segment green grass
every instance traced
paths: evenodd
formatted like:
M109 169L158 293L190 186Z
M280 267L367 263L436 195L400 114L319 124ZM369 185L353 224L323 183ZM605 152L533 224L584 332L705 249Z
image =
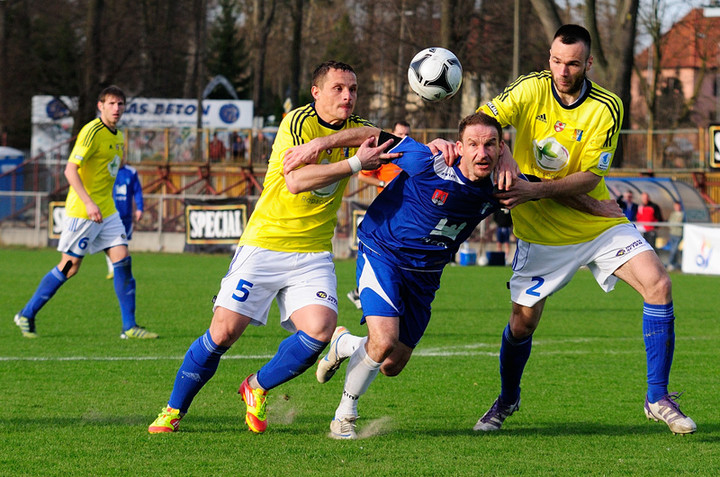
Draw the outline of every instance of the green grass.
M373 435L353 442L328 439L328 425L341 394L343 372L327 384L318 384L312 370L270 392L269 429L264 435L252 435L244 426L244 406L236 391L242 380L266 361L286 334L278 324L278 312L274 306L268 327L251 328L226 355L215 377L200 392L177 434L149 436L147 428L169 396L175 374L189 344L207 328L211 317L211 301L228 266L229 256L134 254L133 264L138 286L138 321L162 337L151 342L121 341L118 305L101 256L87 257L79 275L68 282L38 315L38 340L24 340L10 318L25 304L41 278L60 257L54 250L0 249L0 475L178 475L364 475L449 476L482 475L717 475L720 471L720 427L717 409L711 410L720 389L718 370L717 277L674 275L677 343L670 389L686 391L680 405L698 422L699 431L693 436L673 436L664 424L646 421L642 409L645 386L645 357L641 331L641 299L623 283L606 295L595 284L589 272L581 270L570 285L548 301L523 382L523 406L498 433L476 434L471 427L494 400L499 390L497 351L501 332L509 316L508 267L448 267L435 302L433 321L405 371L396 378L379 377L360 403L359 432ZM337 261L341 323L360 334L359 314L343 294L354 286L354 261Z

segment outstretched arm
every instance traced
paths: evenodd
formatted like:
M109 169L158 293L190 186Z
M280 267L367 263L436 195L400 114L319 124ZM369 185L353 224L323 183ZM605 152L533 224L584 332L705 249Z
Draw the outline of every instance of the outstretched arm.
M385 149L391 145L393 141L389 140L375 148L376 137L370 136L362 143L355 156L343 161L326 164L308 164L285 174L285 180L289 191L294 194L318 189L334 183L357 172L362 169L367 170L377 169L382 163L381 157Z
M365 126L366 127L350 128L328 136L318 137L306 143L287 149L284 156L283 167L284 175L303 164L315 164L320 154L323 150L339 147L358 147L369 137L378 137L381 130L373 127Z

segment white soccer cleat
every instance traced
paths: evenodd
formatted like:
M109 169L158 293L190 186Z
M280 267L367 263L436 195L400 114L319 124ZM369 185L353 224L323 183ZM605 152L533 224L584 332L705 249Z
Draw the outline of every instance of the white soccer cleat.
M676 401L682 393L670 393L654 403L650 403L646 397L644 409L647 418L657 422L662 421L667 424L673 434L693 434L697 429L695 422L681 411Z
M355 429L356 421L359 416L345 416L341 419L333 418L330 425L330 437L340 440L345 439L351 440L358 438Z
M520 405L520 397L516 401L510 405L504 405L500 403L500 398L498 398L487 412L481 417L473 428L474 431L495 431L500 429L505 419L519 409Z
M330 344L328 353L322 358L318 362L316 373L317 380L321 383L329 381L338 369L343 361L350 356L341 356L338 352L338 340L344 335L350 333L344 326L338 326L333 333Z

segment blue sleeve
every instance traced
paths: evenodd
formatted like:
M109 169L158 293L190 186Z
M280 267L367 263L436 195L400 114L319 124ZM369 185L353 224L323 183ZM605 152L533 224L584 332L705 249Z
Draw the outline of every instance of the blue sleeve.
M405 137L400 143L388 152L397 153L402 153L402 156L392 161L411 176L419 173L425 170L432 162L433 155L429 147L416 141L409 137Z
M142 189L137 172L132 175L132 181L133 195L136 206L136 209L142 212L144 209L143 196Z

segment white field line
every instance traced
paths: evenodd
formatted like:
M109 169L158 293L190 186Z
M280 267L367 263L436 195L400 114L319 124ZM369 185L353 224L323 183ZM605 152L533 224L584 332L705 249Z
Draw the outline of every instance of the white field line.
M597 354L615 355L632 354L644 354L644 346L642 346L641 336L630 338L573 338L557 340L533 340L533 353L547 355L574 355ZM412 356L419 357L484 356L493 357L499 357L499 338L497 343L474 343L456 346L428 348L419 348ZM185 356L129 356L125 357L93 356L43 357L24 357L0 356L0 362L16 362L27 361L31 362L94 361L182 361ZM629 341L638 341L638 349L630 350L598 349L597 345L601 343L626 342ZM269 354L266 355L224 355L221 359L236 360L270 359L274 356ZM558 350L548 349L545 347L569 344L581 344L583 343L595 345L581 350ZM675 341L697 341L716 338L708 337L678 337Z

